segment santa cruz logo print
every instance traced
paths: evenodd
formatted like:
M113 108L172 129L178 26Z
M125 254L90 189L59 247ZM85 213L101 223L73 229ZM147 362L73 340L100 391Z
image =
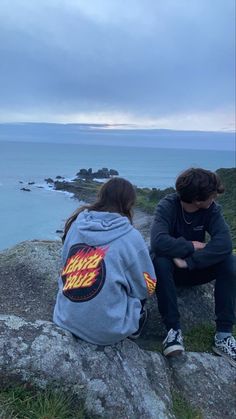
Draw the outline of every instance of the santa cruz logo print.
M82 302L87 301L95 297L101 290L104 284L106 272L104 258L108 248L97 248L83 244L76 244L71 247L64 267L61 275L63 283L63 294L69 299L74 302Z

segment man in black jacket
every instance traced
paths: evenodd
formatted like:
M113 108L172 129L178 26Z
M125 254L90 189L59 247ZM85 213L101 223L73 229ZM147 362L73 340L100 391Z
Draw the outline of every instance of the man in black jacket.
M182 173L176 180L176 193L168 195L159 202L157 206L151 232L151 250L153 255L158 284L157 291L158 307L168 332L167 336L163 342L163 352L165 356L176 355L184 351L176 293L176 285L199 285L215 279L215 299L216 331L213 349L217 354L226 357L232 365L236 366L236 342L232 334L232 330L235 319L236 281L236 258L232 254L232 243L228 226L225 221L219 205L214 202L217 195L224 192L224 188L217 174L200 168L190 168ZM210 239L206 244L205 239L205 232L209 233Z

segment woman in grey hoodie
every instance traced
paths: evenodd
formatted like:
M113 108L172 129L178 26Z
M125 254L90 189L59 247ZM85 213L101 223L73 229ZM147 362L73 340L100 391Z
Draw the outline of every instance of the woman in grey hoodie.
M149 255L148 248L141 235L132 225L132 211L136 198L135 190L130 182L121 178L112 178L101 187L97 200L94 204L81 207L67 220L63 240L63 267L59 281L59 289L53 319L56 324L84 340L91 343L101 345L110 345L118 342L129 336L137 336L143 314L142 301L154 292L156 283L153 265Z

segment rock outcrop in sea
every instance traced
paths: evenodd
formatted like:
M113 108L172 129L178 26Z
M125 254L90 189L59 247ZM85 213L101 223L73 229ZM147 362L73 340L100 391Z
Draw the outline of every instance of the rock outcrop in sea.
M29 192L32 191L28 188L23 187L23 188L20 189L20 190Z
M77 178L88 180L99 179L107 179L114 176L118 176L119 175L118 171L114 169L110 169L106 168L99 169L95 172L93 172L92 168L86 169L83 168L76 174Z

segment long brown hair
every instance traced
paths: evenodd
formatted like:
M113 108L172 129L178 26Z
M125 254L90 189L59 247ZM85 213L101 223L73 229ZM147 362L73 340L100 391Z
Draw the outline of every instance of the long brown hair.
M128 218L132 224L132 217L133 219L132 209L135 203L136 199L136 194L135 190L133 186L128 180L121 178L116 177L111 179L102 185L103 186L99 189L97 199L94 204L89 205L85 205L76 209L72 215L68 218L65 224L64 231L62 238L62 242L64 243L67 233L70 227L80 213L86 209L89 211L114 212L119 213L120 215L128 217Z

